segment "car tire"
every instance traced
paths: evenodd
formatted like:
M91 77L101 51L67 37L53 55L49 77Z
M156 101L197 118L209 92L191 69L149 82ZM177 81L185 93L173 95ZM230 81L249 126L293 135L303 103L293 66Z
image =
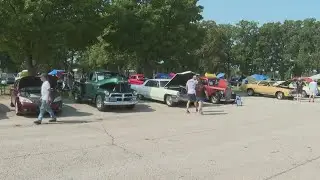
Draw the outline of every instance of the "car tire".
M171 95L167 95L163 98L165 99L165 103L170 107L173 107L174 105L174 101L173 103L172 96Z
M247 89L247 95L249 96L253 96L254 94L254 90L250 88L251 89Z
M124 108L131 110L135 108L135 105L129 105Z
M18 102L16 100L15 105L15 114L18 116L22 115L21 114L19 110Z
M306 91L303 90L302 93L302 97L304 98L308 96L306 92Z
M145 99L143 95L139 94L138 93L137 98L140 100L144 100Z
M106 107L103 102L104 100L102 96L100 95L99 94L96 98L95 105L96 103L96 107L99 111L104 112L106 109Z
M280 100L282 100L284 97L284 93L282 92L277 92L276 94L276 98Z
M214 95L210 97L210 102L214 104L216 104L220 103L220 97L219 99L218 95Z

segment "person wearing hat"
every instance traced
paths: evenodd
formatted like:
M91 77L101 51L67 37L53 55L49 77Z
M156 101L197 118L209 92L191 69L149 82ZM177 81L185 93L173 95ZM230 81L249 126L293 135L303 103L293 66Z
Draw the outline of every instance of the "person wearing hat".
M50 106L51 101L50 92L50 84L48 80L48 75L46 74L41 74L40 76L42 83L43 81L41 88L41 101L40 112L38 118L34 123L40 125L42 121L44 113L47 112L50 114L51 120L48 121L51 122L56 122L56 116L55 116L53 111Z

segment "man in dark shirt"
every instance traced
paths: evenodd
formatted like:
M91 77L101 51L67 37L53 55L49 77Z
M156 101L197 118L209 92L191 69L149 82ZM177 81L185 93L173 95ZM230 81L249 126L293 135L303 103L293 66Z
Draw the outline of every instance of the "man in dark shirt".
M198 103L198 110L200 114L203 114L202 107L203 107L203 103L206 99L207 96L206 93L204 84L200 81L199 81L196 87L196 96Z
M303 89L303 85L304 85L302 80L300 77L296 83L297 97L297 101L301 102L302 95Z

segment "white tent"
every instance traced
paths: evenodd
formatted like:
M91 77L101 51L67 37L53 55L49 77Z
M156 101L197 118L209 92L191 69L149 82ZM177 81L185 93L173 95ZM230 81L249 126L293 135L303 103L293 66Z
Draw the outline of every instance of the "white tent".
M314 80L319 80L320 78L320 74L316 74L316 75L309 77Z

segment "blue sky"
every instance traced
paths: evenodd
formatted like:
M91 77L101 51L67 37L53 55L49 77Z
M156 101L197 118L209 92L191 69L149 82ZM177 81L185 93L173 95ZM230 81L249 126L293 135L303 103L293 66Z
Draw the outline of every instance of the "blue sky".
M203 16L205 20L213 20L219 23L230 23L234 24L243 19L246 20L252 20L257 21L261 24L266 22L283 21L286 19L296 20L314 17L320 21L320 0L199 0L200 5L204 6Z

